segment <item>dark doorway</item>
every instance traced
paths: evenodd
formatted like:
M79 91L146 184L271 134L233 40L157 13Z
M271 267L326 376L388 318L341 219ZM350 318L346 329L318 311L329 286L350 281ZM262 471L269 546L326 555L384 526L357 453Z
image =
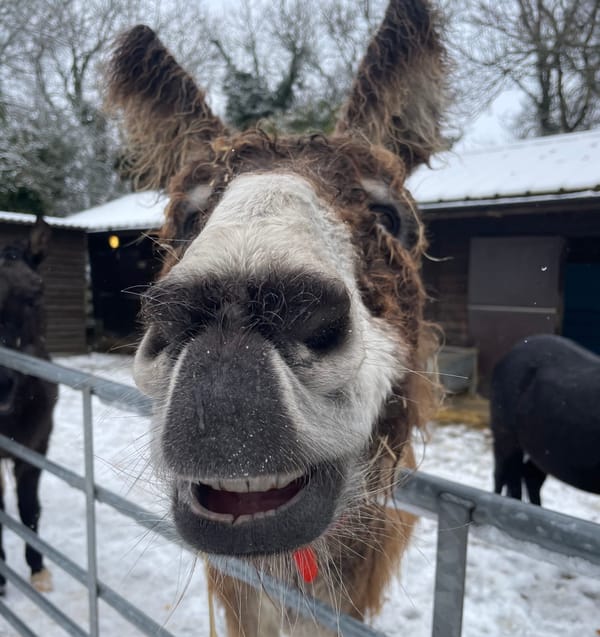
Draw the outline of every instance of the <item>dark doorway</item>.
M564 290L564 310L563 335L572 339L584 347L600 355L600 236L590 238L578 239L570 241L565 271Z
M161 260L155 249L155 241L137 231L91 233L89 237L89 247L95 333L93 339L97 346L117 344L126 341L133 342L138 335L138 314L140 306L140 294L155 278L161 266Z

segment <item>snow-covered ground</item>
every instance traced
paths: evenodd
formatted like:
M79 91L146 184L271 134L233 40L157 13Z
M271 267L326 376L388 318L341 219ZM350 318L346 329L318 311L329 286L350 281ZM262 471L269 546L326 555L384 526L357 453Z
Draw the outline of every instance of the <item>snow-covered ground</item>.
M558 567L517 552L498 549L475 538L469 544L467 583L463 637L597 637L600 627L600 581L577 574L568 564ZM178 636L204 637L209 635L207 598L202 562L195 563L190 554L149 533L104 505L97 505L99 577ZM94 402L96 473L97 482L157 513L157 519L166 514L169 505L162 498L148 471L149 424L146 419ZM423 518L419 524L399 578L391 588L382 614L372 624L390 636L430 637L435 558L436 524ZM489 434L458 425L433 428L431 440L420 452L422 470L485 489L490 489L492 464ZM41 487L42 513L41 536L80 564L86 566L84 496L45 472ZM80 394L62 386L49 457L81 473L83 469L83 444ZM542 491L546 507L600 523L600 497L572 489L550 478ZM84 628L87 621L87 590L50 562L55 588L47 597ZM60 359L61 363L129 384L131 359L123 356L93 355ZM27 622L40 637L57 637L65 634L10 584L4 602ZM100 607L102 637L131 637L141 634L102 603ZM4 532L8 564L23 576L28 577L21 540L9 531ZM12 476L5 472L8 511L16 516ZM15 636L14 630L0 617L0 637ZM225 634L219 617L219 636Z

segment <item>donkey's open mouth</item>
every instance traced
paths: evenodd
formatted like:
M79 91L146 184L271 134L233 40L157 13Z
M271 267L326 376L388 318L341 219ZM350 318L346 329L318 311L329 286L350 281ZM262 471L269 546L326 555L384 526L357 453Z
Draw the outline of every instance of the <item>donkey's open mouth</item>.
M199 514L221 522L229 522L235 524L242 523L268 515L274 515L276 511L291 503L307 484L309 479L309 475L300 475L296 477L276 475L247 479L216 480L204 483L200 482L191 484L191 503L192 509Z
M330 463L324 463L312 469L309 473L262 476L251 478L222 479L199 482L182 481L178 483L175 498L175 519L178 529L184 538L197 549L213 553L232 555L248 555L271 554L295 549L312 541L323 533L333 521L344 482L342 470Z

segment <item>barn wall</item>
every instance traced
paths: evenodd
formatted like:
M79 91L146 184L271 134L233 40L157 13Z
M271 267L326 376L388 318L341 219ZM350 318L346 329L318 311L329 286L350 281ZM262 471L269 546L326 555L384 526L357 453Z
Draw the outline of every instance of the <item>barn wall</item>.
M53 228L48 256L39 269L44 280L47 327L47 340L48 348L51 353L81 353L87 351L86 334L85 293L86 286L85 271L87 259L87 242L85 232L71 229ZM31 225L0 222L0 243L5 245L16 240L28 240Z
M579 206L576 201L563 209L544 212L539 205L520 210L518 214L507 214L508 210L499 208L468 211L468 217L460 218L465 211L442 211L438 217L431 213L425 215L430 245L428 252L434 260L424 260L423 275L430 298L426 311L428 318L437 322L443 330L448 345L481 347L469 323L468 299L471 240L476 237L551 237L563 237L567 253L560 258L569 266L572 280L580 271L586 273L589 280L595 280L590 272L600 268L600 255L597 248L600 243L600 207L597 202L587 202ZM595 336L598 328L590 329L588 323L597 321L600 316L600 306L589 304L581 308L580 296L588 301L589 294L577 295L579 287L585 283L585 290L591 290L589 282L568 280L568 284L573 292L565 301L573 307L565 315L565 323L571 331L568 335L591 349L600 348L600 341ZM533 279L534 273L522 272L522 277ZM589 331L588 342L581 340ZM551 264L563 269L564 263ZM502 331L502 323L498 322L498 330Z
M486 216L454 219L450 216L438 220L433 213L425 216L430 246L428 252L434 260L424 259L423 272L426 286L431 298L427 311L428 317L440 323L444 327L448 344L463 346L472 345L468 329L468 286L470 241L472 237L545 236L561 236L568 239L591 238L600 238L600 208L579 212L574 208L561 212L509 215L501 209L494 210L494 216Z
M427 254L433 258L425 258L423 264L423 274L429 299L426 308L426 317L442 326L446 344L464 347L471 345L468 329L468 309L467 305L469 249L469 237L457 231L451 222L442 224L431 224L429 230L431 244Z

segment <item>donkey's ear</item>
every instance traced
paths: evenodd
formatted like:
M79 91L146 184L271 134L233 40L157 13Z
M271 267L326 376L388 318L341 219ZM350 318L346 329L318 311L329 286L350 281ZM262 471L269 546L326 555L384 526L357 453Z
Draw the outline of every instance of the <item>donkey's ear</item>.
M203 91L199 89L190 75L184 71L150 28L143 25L139 25L124 33L116 42L108 71L107 107L122 112L128 144L126 163L128 173L134 180L135 185L142 188L164 188L170 177L177 173L186 159L201 151L213 139L226 133L225 127L219 118L215 117L206 103Z
M35 223L30 233L28 242L26 255L28 263L35 269L41 264L48 254L52 232L50 227L45 221L41 215L38 215Z
M336 133L358 136L385 147L401 157L406 162L409 173L417 165L429 160L430 155L441 148L440 122L445 103L447 64L446 52L439 38L435 22L437 16L427 0L390 0L383 22L369 45L348 98L342 109L336 128Z

